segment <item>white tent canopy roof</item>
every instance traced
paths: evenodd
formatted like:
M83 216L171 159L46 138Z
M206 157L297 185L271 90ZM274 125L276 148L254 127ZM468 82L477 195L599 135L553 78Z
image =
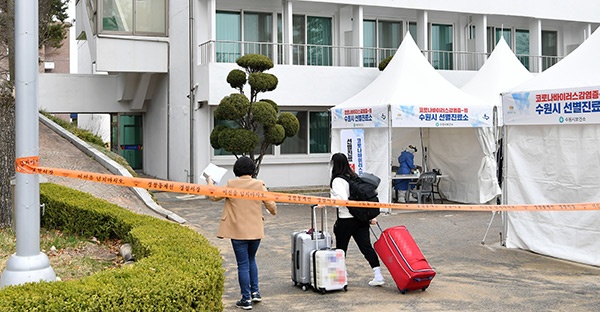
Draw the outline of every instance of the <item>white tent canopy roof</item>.
M433 106L438 107L445 106L449 103L460 101L464 103L480 104L480 101L469 97L448 81L435 70L423 55L411 36L407 34L392 59L382 73L370 84L354 96L335 107L353 107L405 104L417 104L423 106Z
M600 57L597 56L600 49L600 31L597 30L576 49L563 59L534 78L519 85L510 90L510 92L516 92L534 90L566 89L571 88L591 86L600 86Z
M533 78L533 74L530 73L517 58L503 38L502 37L485 63L479 70L461 89L468 93L491 103L495 103L497 106L501 106L501 93Z
M366 87L351 98L335 106L332 110L333 128L357 128L387 126L387 107L391 105L393 127L436 127L440 126L469 127L492 126L490 114L493 110L494 103L485 101L472 96L461 90L448 81L435 70L420 51L411 36L407 34L390 62L381 74ZM429 112L434 111L448 113L462 113L469 121L438 123L428 123L419 114L424 111ZM355 121L343 112L365 113L373 113L372 123L366 122L351 123ZM370 116L361 116L358 121L371 120Z

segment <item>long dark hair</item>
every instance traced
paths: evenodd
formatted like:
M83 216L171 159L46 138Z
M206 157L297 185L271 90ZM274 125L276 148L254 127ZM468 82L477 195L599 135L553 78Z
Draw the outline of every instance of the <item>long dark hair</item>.
M356 174L350 166L347 158L345 154L341 153L334 153L331 158L332 170L331 177L330 186L332 186L333 181L336 177L345 176L349 178L352 178L356 176Z

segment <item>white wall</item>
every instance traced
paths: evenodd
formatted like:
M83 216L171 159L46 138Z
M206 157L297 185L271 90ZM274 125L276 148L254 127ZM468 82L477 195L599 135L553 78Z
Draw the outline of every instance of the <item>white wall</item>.
M268 98L283 106L331 106L339 104L357 93L374 80L381 72L376 68L338 67L275 65L275 67L267 72L276 75L280 83L274 91L264 93L263 98ZM212 105L218 105L223 97L235 92L226 81L227 74L233 69L239 69L238 65L231 63L213 63L199 66L198 79L207 82L200 85L197 96L198 100L207 100ZM459 88L474 75L475 71L437 71L443 76Z
M168 100L167 79L167 75L161 75L161 78L156 85L152 101L145 104L146 110L143 119L143 142L144 146L143 153L143 166L145 174L163 179L167 179L167 169L168 151L169 145L167 140L168 136L168 128L167 124L168 120L167 105Z
M168 87L168 100L161 105L167 105L168 127L167 131L168 135L168 180L187 181L191 169L190 154L190 134L189 130L190 120L190 101L187 97L190 93L189 35L189 17L188 0L184 1L169 1L169 56L168 60L169 76L167 81Z
M128 112L129 108L127 104L117 102L117 87L118 77L114 75L65 74L47 74L41 73L39 76L39 108L54 113L69 113L73 112L88 113Z
M110 143L111 139L110 136L110 132L111 120L110 115L106 114L78 114L77 119L77 128L85 129L89 131L93 134L101 137L104 143Z
M152 39L154 40L142 39L136 40L108 38L101 37L97 39L97 54L96 67L98 71L113 72L137 72L166 73L168 70L168 63L169 47L166 38L162 39Z

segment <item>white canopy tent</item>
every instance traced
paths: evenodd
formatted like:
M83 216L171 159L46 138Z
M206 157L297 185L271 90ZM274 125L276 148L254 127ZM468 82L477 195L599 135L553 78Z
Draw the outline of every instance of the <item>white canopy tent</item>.
M506 204L548 204L590 202L600 202L599 180L600 174L600 77L600 59L597 52L600 48L600 31L595 31L581 46L555 65L528 81L503 94L502 99L505 127L505 154L506 168L503 184L503 199ZM551 256L593 265L600 265L600 211L557 211L553 212L512 212L507 214L507 228L506 245L510 248L520 248Z
M345 147L342 143L343 131L364 131L364 146L361 146L360 156L364 159L364 171L372 172L388 183L381 183L379 191L381 201L390 202L391 186L391 166L398 163L396 158L408 144L422 145L415 158L416 164L420 156L424 168L439 168L448 177L441 180L440 191L448 200L466 203L485 203L500 194L497 182L495 160L489 166L486 157L494 157L495 143L493 138L480 129L493 127L493 103L487 103L462 91L443 78L429 63L408 34L387 67L374 81L353 97L332 108L332 152L343 151ZM450 139L441 135L449 129L456 129L455 135Z
M487 60L474 76L465 84L460 89L487 102L485 103L494 103L498 109L498 126L503 126L501 92L508 90L533 78L533 74L529 72L517 58L503 38L501 38Z
M501 92L502 92L533 78L533 74L529 72L517 58L503 38L500 39L496 46L484 64L478 71L461 89L466 92L489 103L494 103L496 107L497 125L493 128L483 128L479 131L493 131L493 134L485 134L488 136L493 135L497 143L501 134L499 130L503 124ZM490 162L496 160L496 168L499 169L497 159L488 158L485 159Z

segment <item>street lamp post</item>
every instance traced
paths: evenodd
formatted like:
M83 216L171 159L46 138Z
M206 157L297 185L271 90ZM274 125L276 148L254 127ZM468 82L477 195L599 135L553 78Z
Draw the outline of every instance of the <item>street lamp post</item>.
M10 52L15 56L15 92L16 158L39 156L38 92L38 0L17 0L15 4L15 50ZM10 257L0 280L0 287L23 284L28 282L53 281L57 278L46 254L40 252L40 224L39 175L16 172L15 205L16 253Z

